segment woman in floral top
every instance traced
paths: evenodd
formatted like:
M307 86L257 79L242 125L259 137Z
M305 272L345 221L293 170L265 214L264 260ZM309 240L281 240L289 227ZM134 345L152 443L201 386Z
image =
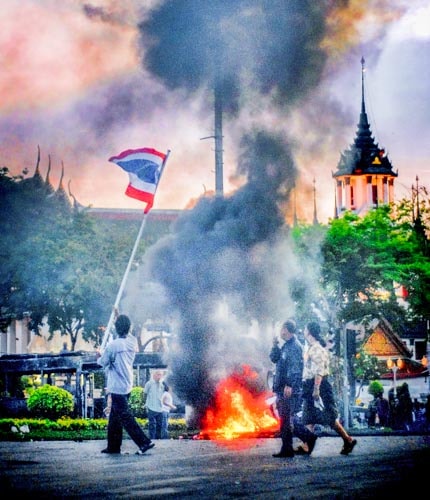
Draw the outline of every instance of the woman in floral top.
M340 453L344 455L351 453L357 441L350 436L341 424L338 417L338 413L333 392L332 386L328 378L329 374L329 353L326 348L326 344L321 335L320 325L316 322L311 322L305 327L304 335L307 345L307 349L304 354L303 389L303 423L313 430L315 424L328 425L342 437L344 444Z

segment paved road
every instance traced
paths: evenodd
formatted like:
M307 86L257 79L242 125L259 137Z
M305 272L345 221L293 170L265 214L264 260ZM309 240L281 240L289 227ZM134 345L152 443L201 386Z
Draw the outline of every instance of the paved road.
M136 456L134 444L129 440L125 441L122 455L105 455L100 453L105 441L65 442L0 442L0 477L2 498L29 498L33 499L102 498L166 498L188 499L192 498L219 499L237 498L274 499L357 499L398 497L404 491L424 497L430 486L430 436L357 436L358 444L350 456L340 456L341 440L337 437L320 437L311 456L298 456L291 459L274 459L271 454L278 451L280 441L276 439L242 440L228 447L213 441L193 440L170 440L156 441L156 447L142 456Z

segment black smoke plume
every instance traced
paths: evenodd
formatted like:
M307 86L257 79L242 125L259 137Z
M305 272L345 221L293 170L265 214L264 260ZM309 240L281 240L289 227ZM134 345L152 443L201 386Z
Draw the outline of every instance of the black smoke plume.
M281 271L274 257L274 250L285 228L281 207L295 182L296 167L288 147L283 140L260 132L253 132L243 137L238 165L241 172L246 172L247 180L244 186L229 197L202 198L193 210L184 213L177 222L171 235L152 247L145 257L148 275L146 281L162 284L169 306L166 310L176 313L175 328L176 338L170 353L169 368L172 372L171 381L176 393L195 409L199 416L210 403L216 382L238 363L249 362L253 346L244 334L241 344L240 337L255 319L260 325L269 323L278 316L276 300L273 300L273 284L279 279ZM229 320L216 312L224 306Z
M212 0L208 2L197 0L167 0L139 25L144 55L143 62L146 68L161 79L169 89L183 88L191 92L206 86L212 87L217 82L223 95L224 111L236 111L239 107L249 87L265 95L271 94L276 103L282 106L290 104L302 97L318 83L324 66L325 56L319 45L325 33L325 23L326 1L317 2L311 0Z
M275 321L282 321L287 310L293 315L293 305L288 293L284 259L288 258L288 251L279 251L287 238L283 210L296 181L297 171L291 149L286 138L250 123L240 142L236 173L246 180L243 186L230 196L201 199L197 206L180 217L171 235L163 239L147 253L142 278L153 290L162 291L162 309L174 319L175 340L169 353L170 382L178 396L193 407L198 421L212 402L216 383L241 363L251 364L258 369L267 362L267 339L263 337L255 343L245 333L255 321L263 329ZM329 2L298 0L168 0L159 5L140 25L143 65L169 89L184 89L191 95L197 90L218 88L222 93L223 111L233 122L251 100L255 110L255 94L266 98L260 102L286 110L305 96L319 83L325 60L320 44L325 30L325 11ZM291 260L289 274L296 274ZM149 299L155 311L155 296Z

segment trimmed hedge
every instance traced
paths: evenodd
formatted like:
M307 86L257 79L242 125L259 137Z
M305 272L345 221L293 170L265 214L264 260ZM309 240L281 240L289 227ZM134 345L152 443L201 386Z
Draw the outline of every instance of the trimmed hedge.
M62 440L83 440L106 439L107 425L107 419L82 419L62 418L57 420L43 419L30 419L7 418L5 419L0 419L0 441ZM172 417L169 422L169 429L172 438L176 437L187 432L187 426L184 418L173 419ZM146 430L148 425L147 419L141 419L137 418L137 422Z

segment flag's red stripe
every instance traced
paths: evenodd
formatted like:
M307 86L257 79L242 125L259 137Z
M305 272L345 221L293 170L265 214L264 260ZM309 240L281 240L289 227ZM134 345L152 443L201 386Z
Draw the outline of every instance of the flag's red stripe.
M136 189L130 184L129 184L125 192L126 195L130 197L147 203L147 207L145 208L144 213L148 213L151 208L153 204L154 200L154 194Z
M120 160L128 156L133 154L140 153L152 154L159 157L163 162L167 154L165 154L160 152L152 148L142 148L138 149L130 149L122 152L118 155L112 157L108 160L113 162L116 160Z

